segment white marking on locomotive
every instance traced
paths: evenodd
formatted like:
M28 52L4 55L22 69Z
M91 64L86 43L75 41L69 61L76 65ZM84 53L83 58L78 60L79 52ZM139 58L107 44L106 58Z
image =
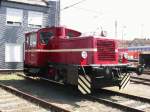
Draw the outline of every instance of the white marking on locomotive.
M86 51L93 52L97 52L97 48L83 48L79 49L55 49L49 50L41 49L37 49L25 50L25 52L79 52Z

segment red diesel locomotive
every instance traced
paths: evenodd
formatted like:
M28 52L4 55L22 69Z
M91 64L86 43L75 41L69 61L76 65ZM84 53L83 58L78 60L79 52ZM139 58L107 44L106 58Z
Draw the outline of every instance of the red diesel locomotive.
M81 93L86 94L90 94L92 90L100 87L116 85L120 87L125 87L128 82L129 82L130 78L130 73L137 70L131 68L128 63L120 63L118 57L118 49L116 41L112 39L108 39L104 38L89 36L84 37L80 37L81 33L80 32L63 27L52 27L48 28L43 28L35 32L25 33L25 51L24 70L25 74L35 77L40 77L59 82L67 84L75 85Z

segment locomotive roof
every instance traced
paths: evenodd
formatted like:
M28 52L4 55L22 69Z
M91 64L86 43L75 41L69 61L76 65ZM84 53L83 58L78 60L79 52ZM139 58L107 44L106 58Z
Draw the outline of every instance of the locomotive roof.
M65 29L65 31L70 31L76 33L76 36L72 36L75 38L70 38L70 40L74 39L78 39L76 38L77 36L79 40L80 37L81 39L90 37L91 38L98 38L102 40L117 41L114 39L108 38L104 37L106 38L102 37L99 37L91 35L87 36L81 36L81 32L71 29L61 26L57 27L53 26L52 27L48 27L39 29L39 30L26 33L26 35L34 33L36 33L43 30L43 31L48 29L53 30L61 29ZM57 35L57 34L56 33L56 35Z
M66 31L70 31L76 33L79 37L81 34L81 32L71 29L65 27L59 26L60 27L51 26L53 27L48 27L39 29L39 30L26 33L26 35L33 33L36 33L40 31L48 29L52 30L65 29Z

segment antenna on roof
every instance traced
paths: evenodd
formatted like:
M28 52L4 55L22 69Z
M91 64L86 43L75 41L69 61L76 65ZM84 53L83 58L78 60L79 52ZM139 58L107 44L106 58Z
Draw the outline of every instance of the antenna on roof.
M119 37L118 36L118 33L117 35L118 32L117 33L118 24L117 20L115 20L115 38Z

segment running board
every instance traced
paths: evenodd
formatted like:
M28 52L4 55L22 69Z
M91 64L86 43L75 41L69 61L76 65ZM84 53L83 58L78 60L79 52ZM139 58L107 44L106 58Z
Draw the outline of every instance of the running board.
M130 81L130 73L127 73L122 79L119 85L119 89L122 89L126 87L126 86Z

